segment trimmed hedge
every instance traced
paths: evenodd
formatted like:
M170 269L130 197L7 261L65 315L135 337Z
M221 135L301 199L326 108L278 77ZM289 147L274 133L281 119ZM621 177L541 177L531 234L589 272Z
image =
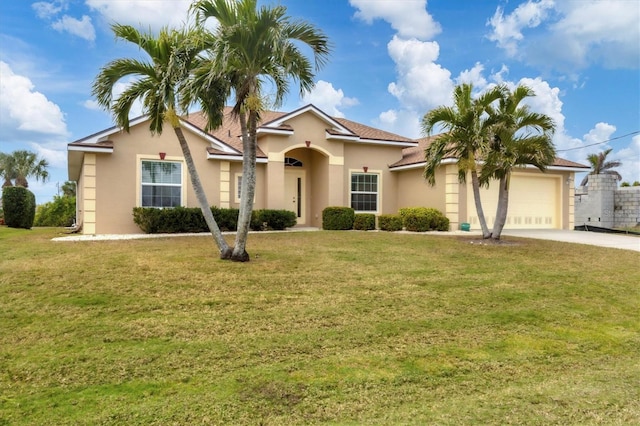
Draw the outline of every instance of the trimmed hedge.
M295 226L297 222L297 216L293 211L285 210L277 210L261 209L252 211L251 229L255 231L272 230L283 230L287 228Z
M403 220L403 225L407 231L420 232L424 232L433 230L440 231L449 231L449 219L441 212L435 208L417 207L413 207L411 208L402 208L399 213Z
M355 217L355 209L348 207L326 207L322 213L322 226L324 230L349 230L353 229Z
M138 225L143 232L151 234L158 233L181 233L204 232L209 231L200 208L191 208L179 207L163 209L138 207L133 209L134 222ZM255 231L262 230L280 230L296 225L295 213L285 210L257 210L252 213L251 229ZM239 210L232 208L219 208L215 206L211 208L214 217L221 231L236 231Z
M23 187L12 186L3 188L2 199L3 203L4 217L5 224L9 227L16 228L31 229L34 222L36 207L35 195L27 189Z
M379 215L378 220L379 228L384 231L388 231L392 232L399 231L403 229L403 221L402 217L398 214L387 214L383 215Z
M355 214L353 229L366 231L371 230L375 230L375 215L368 213L362 213L358 214Z

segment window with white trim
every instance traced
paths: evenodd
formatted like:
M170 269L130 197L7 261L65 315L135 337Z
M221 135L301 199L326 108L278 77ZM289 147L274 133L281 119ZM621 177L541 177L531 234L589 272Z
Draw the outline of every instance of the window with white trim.
M154 207L161 208L181 206L182 194L182 162L141 160L141 207Z
M358 212L377 212L379 203L379 175L376 173L351 173L351 207Z

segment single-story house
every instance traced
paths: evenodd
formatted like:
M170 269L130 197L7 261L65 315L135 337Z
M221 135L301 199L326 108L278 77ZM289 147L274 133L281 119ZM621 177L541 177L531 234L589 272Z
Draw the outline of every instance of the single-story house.
M311 104L291 112L264 112L258 129L257 182L254 209L287 209L296 212L298 226L322 227L322 210L329 206L351 206L358 212L393 214L403 207L425 206L440 209L450 220L452 229L458 229L461 223L468 222L473 230L479 228L470 183L458 183L456 159L444 159L433 187L423 180L424 150L430 139L414 140L342 118L331 117ZM77 182L77 223L85 234L136 233L141 232L133 222L132 209L139 206L164 208L177 206L198 207L175 133L169 127L160 135L151 135L146 116L132 120L129 134L113 127L68 144L68 179ZM574 173L585 171L588 167L558 158L545 174L532 167L519 169L513 173L507 228L545 228L574 229ZM223 125L215 131L205 133L202 113L192 113L182 118L183 129L210 204L221 208L238 207L242 181L242 148L239 124L231 119L229 108ZM483 202L488 222L492 224L497 198L496 184L483 190Z

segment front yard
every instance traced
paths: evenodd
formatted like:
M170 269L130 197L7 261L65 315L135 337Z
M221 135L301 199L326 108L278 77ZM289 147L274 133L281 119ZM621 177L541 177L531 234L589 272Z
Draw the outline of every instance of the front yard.
M63 424L268 424L630 424L640 424L640 253L547 241L508 239L509 244L477 245L466 238L377 232L318 232L251 235L248 248L253 260L245 265L219 261L210 237L194 237L98 242L51 242L60 229L15 230L0 226L0 425Z

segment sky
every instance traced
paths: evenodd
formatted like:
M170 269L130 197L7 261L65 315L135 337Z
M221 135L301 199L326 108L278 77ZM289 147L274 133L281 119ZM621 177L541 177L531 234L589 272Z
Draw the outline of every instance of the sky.
M291 111L310 102L330 115L345 118L412 138L422 137L420 122L424 114L435 107L452 104L452 90L459 83L472 83L477 94L496 84L528 85L537 95L527 101L533 111L549 115L557 123L554 141L559 157L585 164L587 155L611 148L608 159L623 162L618 170L626 182L640 181L640 0L260 0L260 4L285 6L290 17L307 21L327 33L333 48L327 64L317 73L316 85L312 92L301 94L294 83L284 103L276 110ZM48 182L29 181L38 203L51 201L67 178L67 144L113 126L113 117L98 107L91 94L91 83L104 65L117 58L145 58L137 48L114 38L110 26L115 23L132 25L144 31L156 31L164 26L177 27L188 21L190 0L17 0L0 2L0 152L10 153L21 148L36 152L50 163ZM119 82L115 89L121 92L130 81ZM138 106L133 115L143 113Z

